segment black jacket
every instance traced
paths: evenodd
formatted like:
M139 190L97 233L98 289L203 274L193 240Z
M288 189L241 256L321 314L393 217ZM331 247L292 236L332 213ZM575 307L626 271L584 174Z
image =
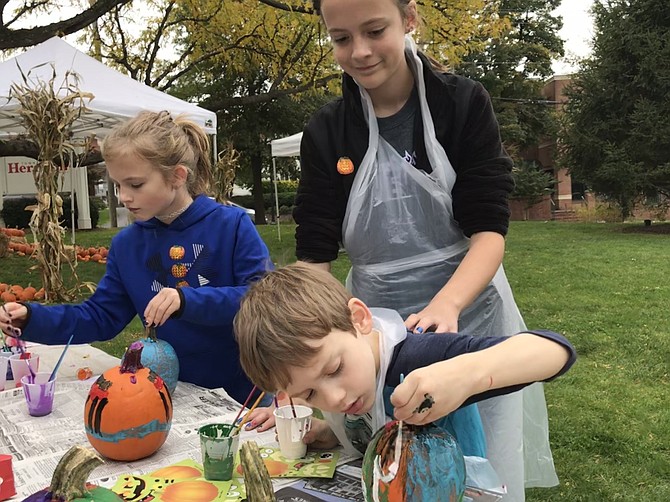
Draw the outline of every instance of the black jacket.
M427 100L435 126L437 139L444 148L457 176L452 193L454 216L466 236L483 231L491 231L506 235L509 221L508 197L513 188L511 172L512 162L502 147L498 125L487 91L477 82L457 75L435 72L422 54ZM336 260L342 236L342 225L348 198L356 171L367 149L369 132L364 117L358 87L351 77L344 73L343 82L343 97L330 102L314 114L304 130L301 145L301 176L293 215L296 222L296 256L301 260L316 262L328 262ZM417 168L432 172L422 140L416 143ZM353 174L343 175L337 172L337 161L342 157L350 157L355 169ZM420 112L416 112L414 138L424 138Z

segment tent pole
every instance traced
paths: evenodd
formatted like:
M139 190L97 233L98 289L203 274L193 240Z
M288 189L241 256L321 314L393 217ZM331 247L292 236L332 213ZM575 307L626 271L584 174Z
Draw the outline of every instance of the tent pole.
M74 151L72 148L70 151L70 162L69 169L70 173L71 193L71 237L72 245L75 246L75 204L74 200L75 196L74 187L74 178L73 180L74 172Z
M275 157L272 157L273 171L274 192L275 198L276 220L278 239L281 243L280 219L279 211L278 192L277 184L276 165L276 161Z

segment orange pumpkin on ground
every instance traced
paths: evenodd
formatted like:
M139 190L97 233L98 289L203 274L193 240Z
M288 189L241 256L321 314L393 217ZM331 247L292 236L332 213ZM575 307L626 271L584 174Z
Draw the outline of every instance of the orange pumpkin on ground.
M85 404L84 417L86 434L91 444L100 454L113 460L128 461L136 460L149 456L159 449L167 438L171 425L173 408L170 394L161 377L141 364L141 354L143 346L141 342L133 342L126 352L121 365L108 370L100 376L92 386Z

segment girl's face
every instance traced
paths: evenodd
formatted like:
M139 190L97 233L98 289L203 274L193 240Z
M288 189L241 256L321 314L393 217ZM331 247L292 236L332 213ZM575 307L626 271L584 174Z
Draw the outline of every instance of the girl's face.
M167 214L181 208L183 204L179 186L183 186L177 178L172 184L167 181L161 171L146 160L136 155L123 155L106 162L108 173L118 191L118 199L138 220L145 221L157 215Z
M369 91L380 90L403 78L409 70L404 55L404 36L414 28L416 23L416 6L414 0L409 1L403 16L396 0L323 0L321 4L321 15L333 43L335 59L342 69L351 76L362 86Z

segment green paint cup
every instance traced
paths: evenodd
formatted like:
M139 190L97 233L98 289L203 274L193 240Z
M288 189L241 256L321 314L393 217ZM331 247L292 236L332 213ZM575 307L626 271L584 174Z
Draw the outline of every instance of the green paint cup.
M206 479L212 481L227 481L232 479L235 457L239 444L239 432L231 437L234 427L232 424L209 424L199 428L198 432L200 439L202 453L204 473Z

